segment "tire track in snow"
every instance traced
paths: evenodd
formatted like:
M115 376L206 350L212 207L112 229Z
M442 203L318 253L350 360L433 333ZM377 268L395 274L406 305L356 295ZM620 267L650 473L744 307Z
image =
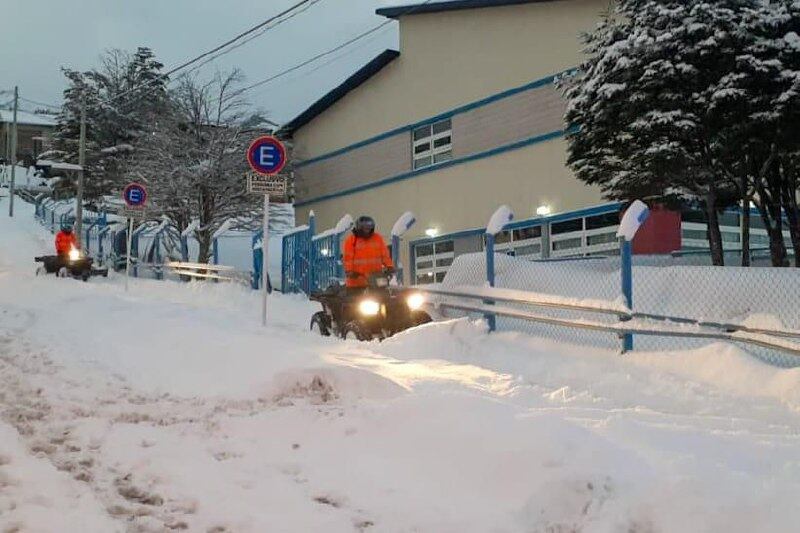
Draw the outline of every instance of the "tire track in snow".
M163 431L199 434L209 442L209 461L223 462L238 458L236 451L228 451L217 433L220 423L224 420L254 416L268 410L310 407L326 417L338 418L343 414L336 392L324 378L303 375L302 381L275 391L273 396L251 400L180 398L165 394L142 394L129 387L121 378L103 377L89 372L82 376L75 376L50 361L45 353L36 349L24 337L24 331L33 323L34 315L21 311L6 313L15 318L6 322L0 332L0 418L15 428L31 455L49 461L54 467L90 489L109 517L120 524L120 530L133 533L188 530L221 533L238 529L224 521L208 527L198 528L195 524L200 505L196 499L170 494L158 480L135 469L107 461L103 448L108 444L96 435L110 434L116 427L148 427ZM313 483L300 465L285 467L278 473L305 493L310 506L327 507L343 515L355 531L368 531L374 524L367 511L351 507L346 496L330 494ZM155 445L154 441L142 439L138 446L145 449Z

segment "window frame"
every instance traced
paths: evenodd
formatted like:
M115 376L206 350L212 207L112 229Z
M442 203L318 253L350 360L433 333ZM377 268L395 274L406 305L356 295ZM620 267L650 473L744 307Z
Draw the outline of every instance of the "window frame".
M418 170L446 162L453 159L453 144L452 117L448 118L426 124L413 129L411 132L411 162L413 170ZM449 142L438 147L435 146L436 142L449 137ZM434 133L436 127L447 123L447 127L438 133ZM427 145L427 148L418 152L417 148ZM417 138L417 132L423 132L423 136Z

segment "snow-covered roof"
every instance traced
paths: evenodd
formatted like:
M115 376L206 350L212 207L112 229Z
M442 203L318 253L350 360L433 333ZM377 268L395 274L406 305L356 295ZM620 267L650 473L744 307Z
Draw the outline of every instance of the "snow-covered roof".
M36 165L39 166L45 166L49 167L53 170L72 171L79 171L83 169L80 165L62 162L60 162L42 159L43 160L37 160Z
M21 125L26 125L50 127L56 127L56 120L52 117L45 115L36 114L23 111L17 111L17 123ZM13 112L5 109L0 109L0 122L9 123L13 121Z
M76 171L80 171L84 169L81 165L59 162L54 163L50 166L53 170Z

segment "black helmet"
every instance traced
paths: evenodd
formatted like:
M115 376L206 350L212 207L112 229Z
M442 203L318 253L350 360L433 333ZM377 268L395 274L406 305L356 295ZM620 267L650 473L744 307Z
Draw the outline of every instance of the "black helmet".
M368 216L362 215L357 219L353 228L353 233L358 237L364 238L368 238L374 233L375 229L375 223L374 219Z

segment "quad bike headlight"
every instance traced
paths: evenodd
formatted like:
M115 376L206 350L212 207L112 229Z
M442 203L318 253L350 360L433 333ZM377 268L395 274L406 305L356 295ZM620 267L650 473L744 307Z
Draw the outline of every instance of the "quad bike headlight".
M360 313L366 316L374 316L378 314L380 310L380 305L377 301L370 299L365 299L360 302L358 308Z
M406 302L410 310L414 311L420 309L423 305L425 301L424 296L420 293L413 293L407 297Z
M69 252L68 256L70 261L76 261L80 259L81 255L80 251L76 248L72 248Z

